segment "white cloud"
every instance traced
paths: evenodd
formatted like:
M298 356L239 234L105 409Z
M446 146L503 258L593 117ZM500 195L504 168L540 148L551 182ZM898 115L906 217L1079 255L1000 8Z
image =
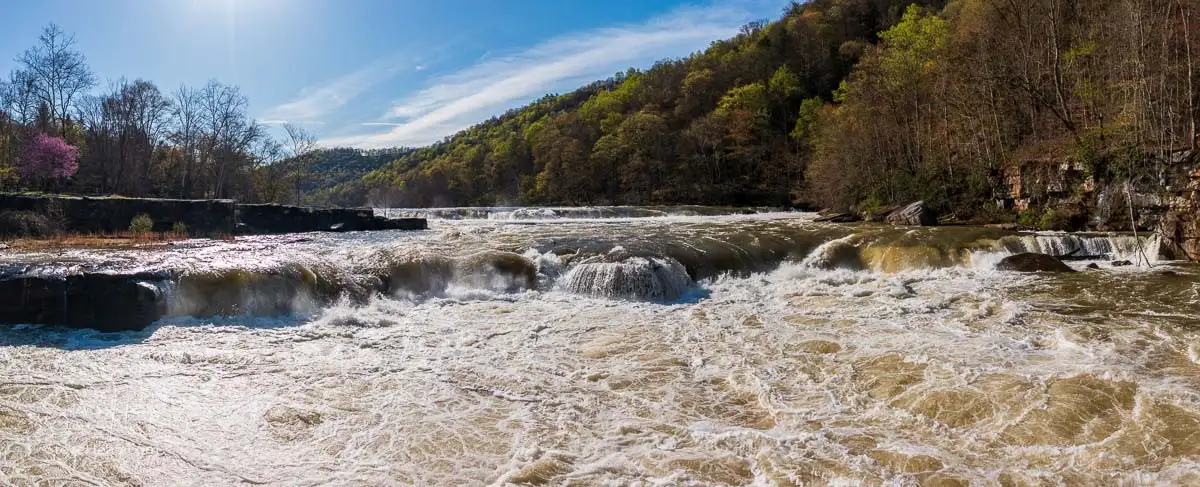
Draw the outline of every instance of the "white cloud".
M706 47L711 41L731 36L747 21L756 19L746 7L723 5L704 8L686 8L639 25L605 28L576 33L548 40L517 54L505 56L487 56L461 71L433 79L430 85L392 105L382 120L397 122L388 132L346 136L324 140L323 145L371 148L427 145L504 110L552 91L570 90L586 82L607 77L632 65L644 66L659 59L682 56ZM386 125L382 121L370 125Z
M281 123L314 123L320 117L341 107L354 98L377 85L395 76L401 67L399 63L392 59L386 59L372 64L322 84L303 88L295 99L266 110L265 120Z

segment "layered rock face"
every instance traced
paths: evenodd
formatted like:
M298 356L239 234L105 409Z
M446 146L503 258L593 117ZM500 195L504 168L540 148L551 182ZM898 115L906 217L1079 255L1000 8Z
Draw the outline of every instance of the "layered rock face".
M1141 231L1157 233L1163 240L1164 247L1181 259L1200 260L1200 154L1190 150L1180 150L1165 156L1151 155L1148 163L1161 168L1158 178L1131 181L1100 181L1089 174L1081 164L1062 159L1027 161L1008 168L1002 185L997 188L997 201L1018 211L1038 206L1058 212L1073 230L1122 231Z
M1180 170L1176 171L1164 214L1158 231L1165 241L1169 242L1179 254L1193 261L1200 260L1200 155L1189 153L1185 157L1181 156L1176 164Z

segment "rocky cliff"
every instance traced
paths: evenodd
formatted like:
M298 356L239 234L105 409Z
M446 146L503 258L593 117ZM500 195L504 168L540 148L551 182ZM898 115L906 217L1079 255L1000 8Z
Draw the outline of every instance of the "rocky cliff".
M1154 232L1162 237L1165 248L1180 258L1200 260L1200 154L1190 150L1180 150L1164 155L1146 155L1144 164L1157 169L1155 178L1129 181L1114 175L1111 169L1106 174L1096 175L1097 170L1071 158L1053 158L1023 161L1008 167L997 193L998 203L1020 213L1027 224L1033 222L1042 228L1054 230L1137 231Z

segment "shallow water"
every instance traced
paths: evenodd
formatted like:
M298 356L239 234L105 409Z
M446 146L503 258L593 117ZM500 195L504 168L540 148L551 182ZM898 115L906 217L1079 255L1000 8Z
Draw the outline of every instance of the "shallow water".
M229 242L194 241L165 251L73 251L58 255L5 255L2 264L39 269L169 270L177 275L172 317L143 332L113 334L28 326L0 328L0 464L2 485L505 485L999 485L1192 484L1200 482L1200 351L1197 347L1200 269L1154 257L1154 268L1132 266L1058 276L999 273L990 268L1002 255L1026 249L1107 251L1103 262L1141 253L1130 237L1097 236L1083 244L1055 235L1017 235L985 228L907 229L812 223L812 214L542 220L433 220L429 232L259 237ZM389 281L387 296L354 296L373 279ZM668 284L686 287L668 297Z

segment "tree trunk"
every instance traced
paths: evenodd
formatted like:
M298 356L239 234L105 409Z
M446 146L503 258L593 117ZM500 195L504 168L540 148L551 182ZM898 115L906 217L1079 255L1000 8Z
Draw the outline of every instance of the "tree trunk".
M1184 42L1184 47L1186 68L1188 116L1190 128L1190 147L1194 150L1200 148L1200 123L1198 119L1200 115L1197 110L1197 96L1195 84L1195 70L1193 61L1192 40L1191 11L1187 2L1180 2L1180 13Z

